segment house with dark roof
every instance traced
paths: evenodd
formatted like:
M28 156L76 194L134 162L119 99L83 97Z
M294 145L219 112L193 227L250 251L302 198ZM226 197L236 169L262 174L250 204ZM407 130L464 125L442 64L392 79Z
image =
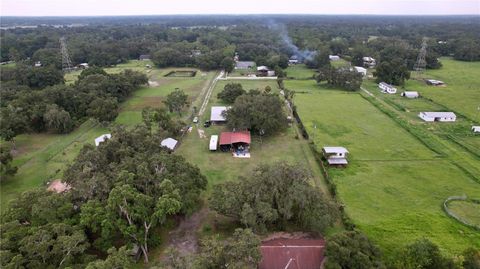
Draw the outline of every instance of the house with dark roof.
M151 59L151 56L148 54L143 54L145 55L140 55L139 58L139 60L146 60L144 61L149 60Z
M235 69L250 69L254 67L256 65L255 62L251 61L237 61L235 65Z

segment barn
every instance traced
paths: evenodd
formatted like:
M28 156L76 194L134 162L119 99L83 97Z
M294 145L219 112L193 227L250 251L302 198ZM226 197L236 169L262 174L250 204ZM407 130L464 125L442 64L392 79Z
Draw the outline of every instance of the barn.
M224 152L232 152L234 157L238 157L249 158L250 154L249 149L250 151L251 137L249 131L242 131L238 132L221 132L219 142L220 149Z
M263 242L262 243L260 248L262 259L258 267L260 269L320 269L324 258L325 242L323 239L290 239L278 238Z
M420 112L418 115L420 118L427 122L433 122L437 121L442 122L452 122L456 121L456 114L452 112Z
M419 93L416 91L405 91L401 93L402 98L403 97L410 98L410 99L417 98L419 97Z
M397 91L397 89L391 85L385 82L381 82L378 84L381 91L382 93L395 94Z

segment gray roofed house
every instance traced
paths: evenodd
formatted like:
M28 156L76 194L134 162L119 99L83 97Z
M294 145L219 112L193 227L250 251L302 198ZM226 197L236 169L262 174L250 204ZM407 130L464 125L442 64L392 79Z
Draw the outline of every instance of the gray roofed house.
M343 147L332 147L326 146L328 147L323 147L322 150L323 154L327 161L329 165L344 165L348 164L348 162L346 158L347 154L349 153L347 149Z
M215 122L225 122L226 120L226 119L223 114L223 112L227 110L227 107L223 106L212 106L211 108L211 112L210 121Z
M255 62L251 61L237 61L235 67L235 69L248 69L252 68L256 65Z

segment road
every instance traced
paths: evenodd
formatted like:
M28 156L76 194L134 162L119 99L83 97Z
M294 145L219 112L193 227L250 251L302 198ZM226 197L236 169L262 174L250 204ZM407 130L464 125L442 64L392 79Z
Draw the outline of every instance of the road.
M204 99L201 107L199 111L198 116L202 116L205 111L206 107L207 109L208 102L218 80L221 79L224 74L224 71L221 71L219 75L213 80L208 89L204 97Z

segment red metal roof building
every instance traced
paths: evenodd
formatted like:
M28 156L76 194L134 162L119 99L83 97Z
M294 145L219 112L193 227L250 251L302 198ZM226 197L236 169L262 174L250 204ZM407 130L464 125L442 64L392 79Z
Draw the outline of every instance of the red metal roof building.
M316 269L320 268L324 258L325 241L322 239L286 239L280 238L267 241L262 243L261 248L262 259L259 265L258 269Z
M222 145L232 145L238 143L242 143L249 144L251 143L251 139L250 132L246 131L243 131L239 132L222 132L220 135L220 139L219 144Z

